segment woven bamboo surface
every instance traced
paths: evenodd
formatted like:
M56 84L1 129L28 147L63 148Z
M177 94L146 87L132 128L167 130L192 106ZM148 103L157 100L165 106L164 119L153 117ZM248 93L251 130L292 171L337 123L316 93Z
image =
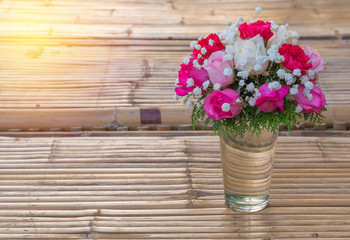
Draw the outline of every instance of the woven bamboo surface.
M197 135L183 132L167 132L160 136L137 133L130 134L121 133L114 136L76 137L20 137L13 133L12 137L0 136L0 239L207 239L306 239L313 238L336 239L350 239L350 165L349 160L350 138L338 137L286 137L280 136L278 140L270 203L267 209L256 213L241 213L232 211L224 205L220 163L219 141L218 137L201 133Z
M67 37L80 37L124 38L128 37L139 38L195 38L207 32L212 32L222 28L222 24L228 19L234 19L241 15L251 18L255 16L254 9L257 5L256 1L250 0L246 1L236 0L194 0L190 1L182 0L173 0L169 1L159 0L150 1L146 0L132 0L128 1L120 0L74 0L68 2L64 0L2 0L2 10L5 15L1 16L3 36L34 36L45 37L49 36L66 38ZM318 0L316 5L315 0L276 0L268 1L258 1L258 3L264 10L264 14L258 17L264 20L274 20L280 22L287 22L304 37L321 37L350 36L350 29L348 23L350 19L348 14L350 7L347 0L336 0L332 1ZM27 26L27 32L19 31L23 29L23 21Z
M45 130L52 128L68 128L73 126L90 127L119 124L143 124L143 120L139 113L140 109L157 109L161 118L152 123L181 124L189 122L190 110L173 100L173 88L179 65L184 57L190 54L189 42L212 31L224 29L225 20L242 16L253 17L256 1L218 0L203 1L163 0L152 1L138 0L127 1L115 0L88 1L36 0L21 1L17 0L2 0L0 4L0 20L2 24L0 31L0 79L0 131L16 128L26 131L30 128ZM349 121L350 103L348 78L350 61L349 41L350 33L349 5L347 0L326 1L322 0L313 5L311 0L285 1L259 1L259 5L264 9L261 18L265 20L273 19L282 24L288 22L291 28L300 32L303 42L317 49L325 59L327 69L321 74L320 78L329 106L326 122L331 123L335 120Z

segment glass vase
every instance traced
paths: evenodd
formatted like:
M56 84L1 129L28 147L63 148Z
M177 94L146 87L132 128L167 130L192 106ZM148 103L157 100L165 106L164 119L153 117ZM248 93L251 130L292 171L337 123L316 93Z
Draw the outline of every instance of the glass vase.
M226 204L231 208L238 211L247 212L254 212L262 210L267 206L269 197L272 173L274 163L275 151L278 133L264 131L258 136L246 133L243 138L239 136L235 137L228 137L228 139L224 133L220 138L220 142L224 187Z

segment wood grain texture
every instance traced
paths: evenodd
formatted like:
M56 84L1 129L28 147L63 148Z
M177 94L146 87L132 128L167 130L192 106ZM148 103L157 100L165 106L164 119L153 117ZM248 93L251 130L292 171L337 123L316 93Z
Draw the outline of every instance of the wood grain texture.
M223 186L220 160L219 137L211 135L181 134L174 135L152 136L141 133L125 134L119 132L120 136L76 137L0 137L0 238L7 239L184 239L305 239L318 237L328 239L350 239L350 168L349 157L350 139L346 137L306 137L280 136L278 139L269 206L261 212L249 213L234 212L224 205Z

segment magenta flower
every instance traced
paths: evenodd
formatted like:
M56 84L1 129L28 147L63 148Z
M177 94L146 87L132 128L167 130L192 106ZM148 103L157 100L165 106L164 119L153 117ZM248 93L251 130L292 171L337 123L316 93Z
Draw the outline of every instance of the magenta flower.
M208 80L208 73L203 67L199 70L193 66L193 63L194 59L190 59L189 63L187 64L183 63L179 72L178 71L179 81L175 89L176 94L179 96L184 96L193 91L196 87L201 87L199 88L203 89L203 83Z
M225 53L222 51L218 51L211 54L208 60L208 64L205 68L208 72L210 80L213 84L218 83L222 86L226 86L232 83L233 83L233 60L224 60Z
M287 94L290 88L284 85L276 84L278 85L273 85L273 83L265 83L259 87L260 96L256 101L255 106L257 106L261 111L266 112L271 112L275 111L278 107L284 114L284 98Z
M314 86L309 92L308 94L305 94L305 86L301 85L299 85L298 89L298 93L294 95L294 100L298 102L299 105L303 108L302 113L311 113L316 112L320 114L322 109L325 105L326 103L326 99L324 94L319 87ZM309 94L309 99L308 97Z
M239 94L235 91L231 89L226 89L222 90L215 90L209 94L207 96L204 102L204 109L207 115L212 119L217 120L221 120L225 118L232 118L238 115L241 111L242 105Z

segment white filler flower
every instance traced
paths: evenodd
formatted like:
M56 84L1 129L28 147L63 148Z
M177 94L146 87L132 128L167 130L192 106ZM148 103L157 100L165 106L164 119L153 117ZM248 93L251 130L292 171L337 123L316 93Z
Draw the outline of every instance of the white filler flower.
M256 7L255 10L257 14L258 12L258 14L262 12L262 8L260 7Z
M228 112L230 109L230 104L228 103L224 103L221 107L224 112Z

